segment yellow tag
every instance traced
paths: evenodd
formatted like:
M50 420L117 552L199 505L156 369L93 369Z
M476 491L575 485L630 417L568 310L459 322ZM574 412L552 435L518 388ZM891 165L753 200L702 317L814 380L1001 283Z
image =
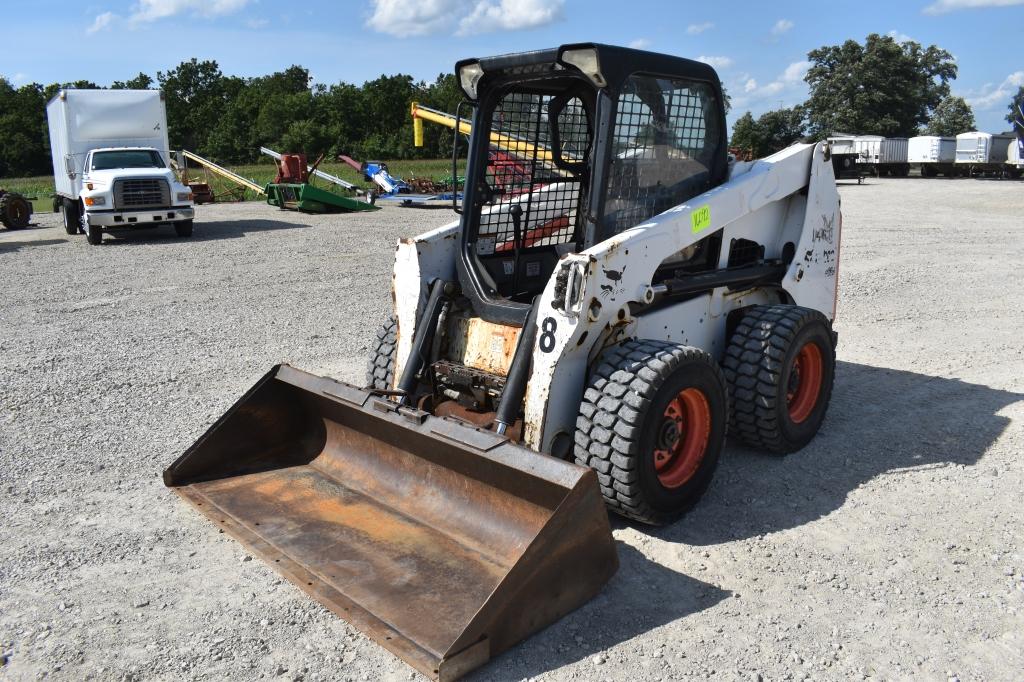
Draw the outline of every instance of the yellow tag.
M711 217L710 208L707 204L703 206L695 209L691 212L691 217L692 233L695 234L711 226Z

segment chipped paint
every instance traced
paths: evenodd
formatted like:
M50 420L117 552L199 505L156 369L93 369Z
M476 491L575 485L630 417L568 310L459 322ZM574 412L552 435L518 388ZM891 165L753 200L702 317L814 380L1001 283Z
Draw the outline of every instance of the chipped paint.
M456 318L451 323L448 336L449 350L447 358L472 368L503 376L507 375L522 328L491 323L479 318Z

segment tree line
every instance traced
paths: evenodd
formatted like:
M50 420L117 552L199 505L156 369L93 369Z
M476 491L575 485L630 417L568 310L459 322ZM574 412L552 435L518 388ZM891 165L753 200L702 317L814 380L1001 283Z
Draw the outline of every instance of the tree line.
M266 76L245 78L223 74L216 61L191 59L153 77L143 73L111 84L109 88L160 88L165 94L171 148L185 148L227 165L258 161L261 144L283 151L303 151L307 156L348 154L358 159L441 158L451 153L452 131L439 126L425 125L425 147L414 148L409 108L412 101L453 113L462 97L453 74L441 74L430 84L404 74L386 75L359 85L343 82L332 85L313 83L308 70L298 65ZM736 121L730 145L759 158L803 139L818 140L834 132L907 137L919 134L953 135L975 128L974 116L965 100L950 94L950 83L958 74L953 55L934 45L925 48L913 41L899 42L891 37L871 33L862 44L854 40L813 50L807 55L811 65L805 77L811 91L807 100L798 106L768 112L755 119L749 111ZM16 86L0 76L0 177L51 174L45 105L63 87L98 88L90 81ZM1011 103L1010 123L1024 99L1022 86Z
M957 64L950 53L934 45L925 48L915 41L900 42L889 36L869 34L863 44L849 39L841 45L820 47L807 53L811 66L804 77L809 86L809 98L803 103L793 107L769 111L755 119L749 110L735 122L730 142L733 148L759 159L801 140L821 140L833 133L910 137L921 134L951 136L977 129L973 112L963 97L951 95L949 83L957 77ZM1014 123L1016 108L1024 103L1024 87L1021 87L1009 104L1008 122Z
M343 153L358 159L440 158L451 154L452 132L441 126L425 125L424 147L414 148L410 105L414 101L445 111L454 111L462 97L453 74L441 74L430 84L404 74L386 75L359 85L342 82L330 86L313 82L307 69L297 65L263 77L245 78L223 74L216 61L191 59L168 71L157 73L155 79L144 73L108 86L113 89L137 89L158 88L164 92L168 119L169 142L173 150L185 148L224 164L241 164L260 160L260 145L284 151L301 151L311 158L325 152L330 158ZM45 105L62 88L100 88L95 82L83 81L45 85L34 83L15 88L10 81L0 76L0 177L43 175L52 173Z

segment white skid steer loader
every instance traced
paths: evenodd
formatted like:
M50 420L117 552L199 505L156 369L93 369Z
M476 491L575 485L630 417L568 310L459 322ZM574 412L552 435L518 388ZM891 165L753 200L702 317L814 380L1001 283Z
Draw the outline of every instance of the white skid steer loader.
M709 487L726 435L775 454L795 451L811 441L824 419L832 388L836 337L830 325L835 313L841 215L827 144L798 144L763 160L729 165L721 84L712 67L685 59L598 44L575 44L549 50L461 61L456 72L473 112L460 220L398 244L393 281L394 315L377 333L365 389L280 366L273 369L164 474L166 483L314 597L425 674L443 680L461 675L590 599L618 568L604 505L633 520L656 524L673 522Z

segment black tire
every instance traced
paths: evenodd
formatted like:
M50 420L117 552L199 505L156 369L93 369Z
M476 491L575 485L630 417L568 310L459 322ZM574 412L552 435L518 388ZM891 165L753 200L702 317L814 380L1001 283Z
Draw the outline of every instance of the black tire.
M189 219L190 220L181 221L174 223L174 227L176 235L181 238L188 238L192 236L193 232L193 220Z
M748 445L778 454L794 452L806 446L818 431L825 417L833 386L835 365L835 344L829 321L819 311L792 305L753 306L746 310L735 330L726 349L723 366L730 389L731 407L730 433Z
M100 245L102 242L102 238L103 232L101 227L87 224L83 228L86 234L87 242L91 245ZM82 223L86 220L83 218Z
M62 200L61 205L61 211L63 220L64 228L67 234L71 235L75 235L79 234L81 230L80 225L80 216L77 203L71 202L66 200Z
M28 200L18 193L10 192L5 192L0 198L0 221L6 227L11 230L15 230L22 229L28 226L32 210Z
M713 358L699 349L661 341L631 340L604 352L591 374L580 408L575 436L574 456L577 463L595 469L607 506L627 518L659 526L676 520L695 504L709 486L723 446L728 420L728 397L724 376ZM682 422L687 428L681 432L673 426L669 412L674 401L680 401L688 390L703 396L705 412L702 426L690 432L688 422ZM687 466L676 471L678 482L667 486L666 482L678 462ZM695 456L685 454L691 440L691 433L699 444ZM663 462L660 474L655 459ZM676 458L689 457L687 462Z
M366 376L366 387L381 390L391 390L394 386L394 379L397 348L397 319L392 315L380 327L371 343Z

